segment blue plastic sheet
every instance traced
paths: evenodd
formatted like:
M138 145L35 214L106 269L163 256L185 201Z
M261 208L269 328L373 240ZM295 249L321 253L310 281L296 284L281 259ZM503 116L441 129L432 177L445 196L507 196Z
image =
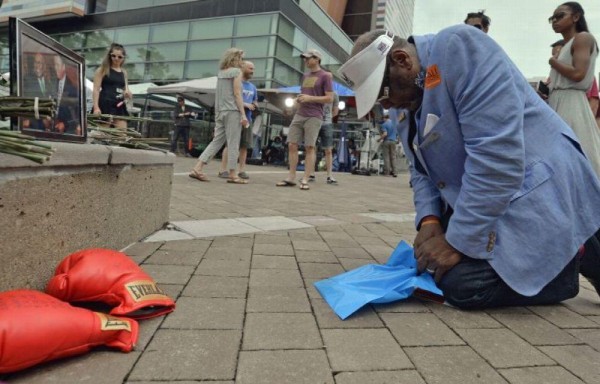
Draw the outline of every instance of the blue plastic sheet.
M315 287L337 315L343 320L368 303L386 303L405 299L413 294L415 290L425 293L419 296L428 296L435 297L441 301L442 292L436 285L431 275L426 273L418 275L413 248L402 240L393 252L385 265L369 264L324 280L319 281L314 283Z

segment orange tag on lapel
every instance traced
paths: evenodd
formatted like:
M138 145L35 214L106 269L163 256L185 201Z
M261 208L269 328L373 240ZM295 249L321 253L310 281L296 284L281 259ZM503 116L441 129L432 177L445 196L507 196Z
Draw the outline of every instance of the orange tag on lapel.
M438 68L436 64L434 64L427 68L425 82L425 89L429 89L433 88L437 86L441 83L441 76L439 72Z

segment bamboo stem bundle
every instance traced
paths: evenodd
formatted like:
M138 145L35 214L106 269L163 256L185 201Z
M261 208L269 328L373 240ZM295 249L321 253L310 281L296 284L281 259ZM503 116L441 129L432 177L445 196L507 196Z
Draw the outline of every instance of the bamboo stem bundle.
M26 97L7 96L3 97L0 97L0 116L9 117L13 117L36 118L35 103L35 98L31 97ZM56 112L56 105L53 99L40 99L38 101L38 118L51 118L55 116Z
M35 138L31 136L25 135L12 131L0 130L0 152L18 156L28 159L41 164L49 159L53 151L52 147L49 145L35 141Z
M14 131L0 130L0 152L18 156L28 159L41 164L49 159L54 150L50 145L37 142L34 137ZM5 117L46 118L52 118L56 112L56 107L55 102L51 99L38 99L37 104L37 117L36 114L36 100L32 97L24 97L6 96L0 98L0 116Z
M123 129L119 128L113 128L101 126L102 124L106 124L107 120L117 119L131 121L147 121L150 119L125 116L115 116L103 114L99 115L88 115L88 129L89 135L95 142L108 145L114 145L137 149L157 150L165 153L169 151L155 146L168 145L168 139L164 138L143 138L139 132L130 128Z

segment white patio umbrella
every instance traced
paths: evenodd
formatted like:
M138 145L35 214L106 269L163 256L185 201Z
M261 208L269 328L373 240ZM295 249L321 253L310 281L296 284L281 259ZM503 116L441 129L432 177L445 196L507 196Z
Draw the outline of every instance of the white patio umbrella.
M215 103L217 77L215 76L205 78L192 80L160 86L149 87L146 91L150 94L179 94L186 98L193 100L206 107L210 108L214 107ZM283 114L282 109L270 103L265 103L261 102L259 105L259 109L278 114Z
M160 86L152 86L147 88L147 93L152 94L177 94L182 96L187 99L193 100L206 107L210 108L214 107L216 90L217 76L192 80Z

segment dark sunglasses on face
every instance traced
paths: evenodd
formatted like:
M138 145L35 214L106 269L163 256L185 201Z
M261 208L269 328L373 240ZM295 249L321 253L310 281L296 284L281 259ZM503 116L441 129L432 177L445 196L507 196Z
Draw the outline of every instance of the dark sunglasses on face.
M483 26L480 24L473 24L472 26L480 30L483 30Z
M116 59L123 59L124 57L125 56L114 54L110 54L111 58Z
M549 17L548 21L551 25L553 22L557 22L561 20L566 16L569 14L566 12L561 12L557 14L550 17Z

